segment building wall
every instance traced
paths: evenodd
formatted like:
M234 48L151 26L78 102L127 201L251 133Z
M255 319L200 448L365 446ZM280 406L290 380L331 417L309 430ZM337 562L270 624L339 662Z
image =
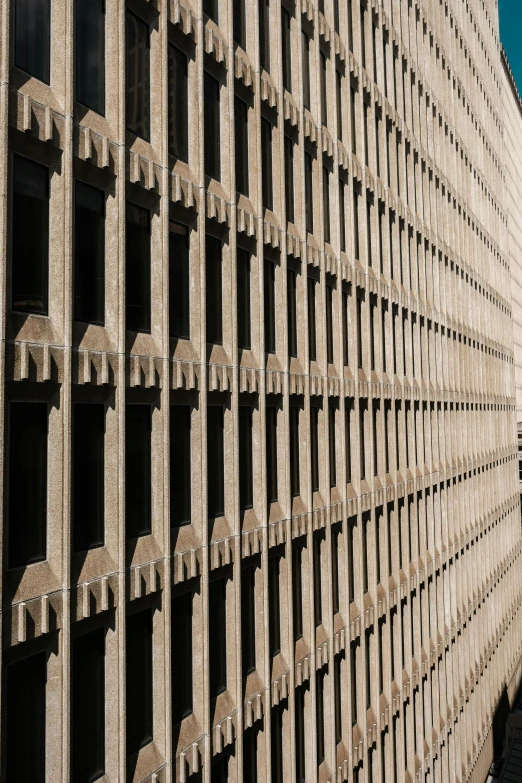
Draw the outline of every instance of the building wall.
M105 0L106 64L105 117L75 102L73 3L55 0L51 18L50 85L15 67L13 2L0 5L0 285L0 382L3 471L2 660L2 769L24 779L66 782L84 749L88 768L96 742L92 694L99 685L104 700L103 769L106 781L322 781L481 781L493 753L492 718L520 659L520 507L518 491L509 230L505 122L496 4L379 1L350 5L326 0L322 9L307 0L290 3L291 92L283 88L281 6L272 0L267 27L270 72L260 66L259 5L246 2L246 49L233 45L233 2L219 0L219 25L204 14L201 3L129 0L127 6L150 30L150 142L128 130L125 59L127 27L124 3ZM17 250L13 172L16 154L50 168L48 315L13 311ZM78 180L104 190L104 325L74 321L79 243L74 214ZM79 491L87 504L93 479L72 431L79 404L104 406L104 515L100 546L75 551ZM45 515L20 517L10 488L27 467L10 431L24 432L23 401L47 404ZM151 330L126 330L126 283L137 243L126 223L130 203L149 211ZM178 340L169 331L174 295L168 290L172 220L189 227L190 337ZM174 112L168 89L168 44L188 54L188 162L168 154ZM181 404L190 408L190 524L171 527L173 465L184 465L174 419ZM205 72L219 82L220 181L205 174ZM44 517L45 556L13 567L14 519L30 526ZM235 94L247 103L249 196L236 193ZM250 258L250 349L238 347L238 252ZM206 342L216 287L207 284L215 238L222 251L222 344ZM137 404L150 409L150 473L145 452L135 456L129 434ZM102 629L102 679L93 675L95 651L74 669L75 640ZM30 661L34 703L45 693L44 756L26 750L38 746L38 710L27 711L27 673L20 661ZM129 505L146 470L151 489L151 533ZM263 206L262 175L269 158L262 153L263 119L271 125L273 202ZM192 713L176 722L171 711L191 676L180 664L192 644ZM285 136L293 144L294 221L288 222L284 172ZM290 356L288 271L295 273L297 350ZM269 288L274 278L275 350L266 352ZM252 504L241 510L240 483L251 454ZM303 103L303 32L310 48L310 102ZM244 650L253 627L255 655L247 674ZM315 282L315 360L312 345L311 280ZM223 504L219 502L220 430L223 438ZM224 513L209 519L209 494ZM25 752L15 737L18 727L27 732ZM189 595L192 614L180 611L182 595ZM312 183L307 191L305 169L311 159Z

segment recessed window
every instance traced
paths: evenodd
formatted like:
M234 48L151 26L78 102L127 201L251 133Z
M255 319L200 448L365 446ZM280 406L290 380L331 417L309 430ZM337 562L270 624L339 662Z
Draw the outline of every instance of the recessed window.
M310 44L308 35L302 30L302 68L303 90L303 104L306 109L310 110L311 100L310 73Z
M288 352L291 357L297 357L297 274L295 270L288 268L287 271L287 309L288 331Z
M329 452L330 474L330 487L332 488L336 486L337 482L336 459L336 439L335 424L336 410L334 406L330 405L328 409L329 421Z
M48 309L49 219L49 169L25 158L15 155L13 161L12 245L11 276L11 293L12 309L17 311L47 315Z
M138 751L153 740L153 626L152 609L147 609L128 616L126 626L126 749L128 757Z
M245 0L233 0L233 41L246 50L246 31L245 8Z
M183 161L188 161L188 123L189 119L188 108L188 59L186 54L174 46L169 45L168 51L168 143L169 153Z
M9 408L9 440L8 551L9 568L44 560L46 555L48 434L48 408L46 403L37 403L11 402Z
M206 342L222 345L223 339L222 296L222 251L221 240L208 234L206 240Z
M285 186L285 198L286 220L293 223L295 219L294 208L294 173L293 150L293 144L292 139L285 135L284 140L284 164Z
M261 143L262 165L262 201L264 209L273 210L273 187L272 164L272 124L266 119L262 117L261 124Z
M305 219L307 232L313 233L313 167L311 154L305 152Z
M324 671L318 671L316 674L316 738L317 760L318 765L321 765L325 758L325 745L324 722Z
M222 406L209 406L207 410L207 458L208 502L208 518L221 517L224 513L224 414Z
M171 409L170 434L170 486L171 494L170 498L171 526L175 527L190 523L191 519L191 446L190 442L191 432L191 411L189 405L173 405Z
M259 18L259 40L260 62L260 66L267 71L270 72L270 29L269 0L258 0Z
M302 573L302 567L303 547L300 545L294 545L292 552L292 600L294 640L296 641L303 637L303 596Z
M269 650L272 657L279 653L281 649L281 632L280 627L281 623L280 610L280 587L279 583L280 575L280 556L274 555L269 558L268 580L269 600Z
M295 736L296 750L295 754L296 768L296 783L305 783L306 767L306 745L305 722L305 685L301 685L295 689Z
M75 100L103 116L105 112L105 0L76 0L75 51Z
M308 276L307 281L308 316L308 336L309 358L310 361L316 361L317 356L316 347L316 304L315 289L316 281L312 278Z
M251 307L250 284L250 274L251 260L249 251L237 247L237 307L238 329L238 347L241 349L251 349Z
M126 17L126 124L128 129L148 141L150 138L150 32L148 24L127 10Z
M321 98L322 125L327 125L327 72L326 55L321 50L320 55L320 76Z
M50 24L51 4L50 0L16 0L14 9L15 13L15 66L49 85L50 79Z
M241 575L241 603L242 661L243 677L255 670L256 664L255 623L256 618L255 595L255 567L251 566L242 570Z
M323 167L323 214L324 236L324 242L330 242L330 210L329 187L329 170L325 167Z
M290 14L285 8L281 8L281 15L282 41L282 54L283 76L283 87L290 92L292 88L291 75L291 19Z
M204 143L205 165L205 174L219 182L221 178L220 157L220 91L218 81L205 71L204 78Z
M342 76L340 72L336 69L336 93L337 115L337 132L338 138L341 142L343 139L342 107ZM336 5L338 9L338 0L336 0Z
M125 498L126 530L127 538L131 538L149 534L151 530L151 411L150 405L127 405L126 411L125 456Z
M328 284L327 283L326 290L326 343L327 363L332 364L334 360L334 350L333 327L333 286Z
M313 540L313 581L314 603L314 619L316 628L322 624L322 590L321 577L322 573L321 558L321 543L322 539L320 536L316 535Z
M253 505L253 475L252 452L252 406L239 406L239 438L240 506L240 510L250 509Z
M77 404L73 408L73 509L72 507L74 550L79 551L102 545L104 541L104 458L105 412L103 404Z
M173 726L193 712L193 595L191 591L172 598L171 624L172 636L171 648L172 652L172 720Z
M277 411L276 407L271 405L266 407L266 445L267 477L267 500L269 504L278 500L277 453Z
M41 652L7 666L5 684L5 714L10 717L5 722L5 762L4 771L5 779L11 781L25 781L32 783L46 783L46 654Z
M351 106L351 110L350 115L351 121L352 153L357 154L356 132L356 112L355 91L353 87L350 88Z
M247 197L249 193L248 141L248 108L246 103L235 95L234 105L235 109L235 158L236 180L236 190Z
M268 259L264 259L264 325L265 351L268 353L275 353L276 349L276 336L275 332L276 326L275 297L275 263Z
M354 216L353 214L354 228L354 253L355 259L359 259L360 255L359 234L359 196L358 192L354 188L353 195L353 208Z
M313 405L310 409L310 428L311 474L312 493L313 492L319 491L319 408Z
M331 545L332 559L332 607L334 615L340 611L340 597L339 574L339 541L341 533L340 526L332 529Z
M170 220L169 225L169 300L170 336L185 339L190 339L190 243L188 226Z
M345 184L343 180L339 178L339 209L340 231L340 248L342 252L346 252L346 228L345 205Z
M71 660L71 683L72 687L71 714L72 779L76 781L94 781L104 774L105 766L105 633L103 627L75 638L72 643Z
M227 653L226 632L227 628L226 605L226 580L222 578L210 582L209 591L209 649L213 652L210 656L210 697L214 698L227 689L227 672L226 659Z
M151 237L150 214L148 210L134 204L127 202L126 209L126 328L135 331L150 332L151 326Z
M75 184L74 258L74 316L76 321L104 325L105 292L105 193L101 190L78 181Z

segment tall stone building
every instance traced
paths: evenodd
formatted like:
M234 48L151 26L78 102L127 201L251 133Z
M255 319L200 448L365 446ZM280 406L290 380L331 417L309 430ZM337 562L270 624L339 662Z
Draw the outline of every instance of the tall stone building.
M513 312L522 301L510 288L520 257L521 109L501 56L495 0L189 0L3 0L0 4L0 439L2 460L1 779L3 783L174 783L404 783L483 783L495 751L495 719L521 678L521 532L517 453Z

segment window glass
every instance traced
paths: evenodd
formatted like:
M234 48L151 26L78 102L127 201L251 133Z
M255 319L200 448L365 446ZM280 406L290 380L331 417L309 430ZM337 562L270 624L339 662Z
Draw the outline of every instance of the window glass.
M222 252L221 241L217 238L207 234L206 240L206 343L222 344L223 340L222 297Z
M125 486L126 528L127 538L149 534L151 530L151 411L150 405L128 405L126 409L125 460Z
M187 55L171 44L168 48L168 89L169 93L168 120L168 137L169 153L181 160L188 161L188 62Z
M103 404L78 404L74 404L73 420L73 526L74 550L79 551L102 545L104 541L104 450L105 412Z
M103 191L78 181L75 184L74 258L74 316L76 321L104 325L105 289L105 195Z
M150 54L149 25L127 10L126 17L126 124L128 129L146 140L150 139Z
M130 330L150 332L151 324L151 238L150 215L148 210L134 204L127 202L126 209L126 328Z
M170 336L185 339L190 339L190 250L189 227L173 221L169 221L169 282L170 300L169 304L170 326Z
M171 527L189 524L191 520L191 446L190 442L191 424L191 416L190 405L173 405L171 409L170 436L170 481L171 495L170 499L171 521Z
M80 103L103 115L105 111L105 0L76 0L75 73L75 80L76 100Z
M219 181L221 180L220 157L220 107L219 84L217 80L205 72L204 77L204 137L205 171L206 175Z
M46 654L42 652L7 666L5 686L5 707L9 720L5 720L5 764L4 771L5 779L11 781L23 781L29 783L45 783L46 779L46 662Z
M147 609L127 617L126 632L126 750L128 756L137 752L153 740L153 668L152 645L152 609Z
M73 639L71 661L72 711L71 729L72 763L72 779L79 782L95 780L104 773L105 763L105 667L104 663L105 651L104 629L101 628Z
M15 0L15 65L48 85L50 81L50 0Z
M235 155L236 177L236 191L248 197L249 189L248 146L248 108L246 103L235 95Z

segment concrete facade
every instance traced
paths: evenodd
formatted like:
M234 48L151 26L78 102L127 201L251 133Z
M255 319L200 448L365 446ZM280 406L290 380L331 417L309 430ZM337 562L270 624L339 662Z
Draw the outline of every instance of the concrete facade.
M269 783L483 782L493 755L493 718L502 694L520 682L520 524L512 319L521 297L511 294L512 267L521 261L516 231L508 232L510 218L519 227L516 168L507 158L506 128L520 138L520 117L503 103L509 91L501 61L496 2L368 0L362 3L271 0L263 53L259 45L264 3L245 2L245 49L233 43L234 1L216 0L211 20L196 0L105 0L105 116L75 103L73 0L52 0L49 85L14 66L15 2L0 3L0 419L3 483L2 648L2 772L17 769L8 734L23 693L16 664L44 652L45 728L42 762L33 764L31 781L83 783L71 773L76 698L70 657L75 638L103 630L103 781L234 783L255 779ZM36 401L47 403L45 558L10 568L9 430L14 403ZM49 167L48 315L14 312L13 165L16 154ZM73 541L74 411L82 402L104 406L103 545L76 551ZM105 193L104 325L74 321L75 191L80 180ZM137 405L150 407L151 533L129 537L126 515L126 410ZM149 211L151 330L126 330L126 203ZM150 141L126 130L126 8L148 26L150 49ZM169 221L188 226L190 339L174 339L169 332ZM171 528L172 408L190 408L190 523ZM169 155L169 43L188 56L188 161ZM150 697L134 698L147 676L129 673L128 633L140 611L151 615L152 687ZM192 710L180 722L173 719L173 705L189 676L176 665L181 634L176 599L191 595ZM206 256L214 238L221 246L222 340L208 344ZM220 180L205 175L205 72L218 81ZM209 411L222 410L223 512L209 520L209 487L219 470L208 462ZM236 194L235 95L247 104L249 196ZM249 255L250 348L238 348L238 249ZM240 441L240 410L246 406L251 417L252 502L240 509L240 479L245 457ZM129 721L146 701L152 738L129 752ZM271 126L272 208L263 207L263 120ZM213 698L211 679L223 628L227 645L221 675L226 685ZM289 222L284 150L292 145L294 220ZM289 20L290 90L283 88L282 19ZM289 279L295 280L296 350L289 348ZM255 653L247 674L242 652L251 625ZM267 307L274 308L275 338L266 329ZM315 293L315 351L312 346L312 286ZM309 46L309 101L303 49ZM298 598L303 632L295 632ZM253 616L246 616L246 594L252 599Z

